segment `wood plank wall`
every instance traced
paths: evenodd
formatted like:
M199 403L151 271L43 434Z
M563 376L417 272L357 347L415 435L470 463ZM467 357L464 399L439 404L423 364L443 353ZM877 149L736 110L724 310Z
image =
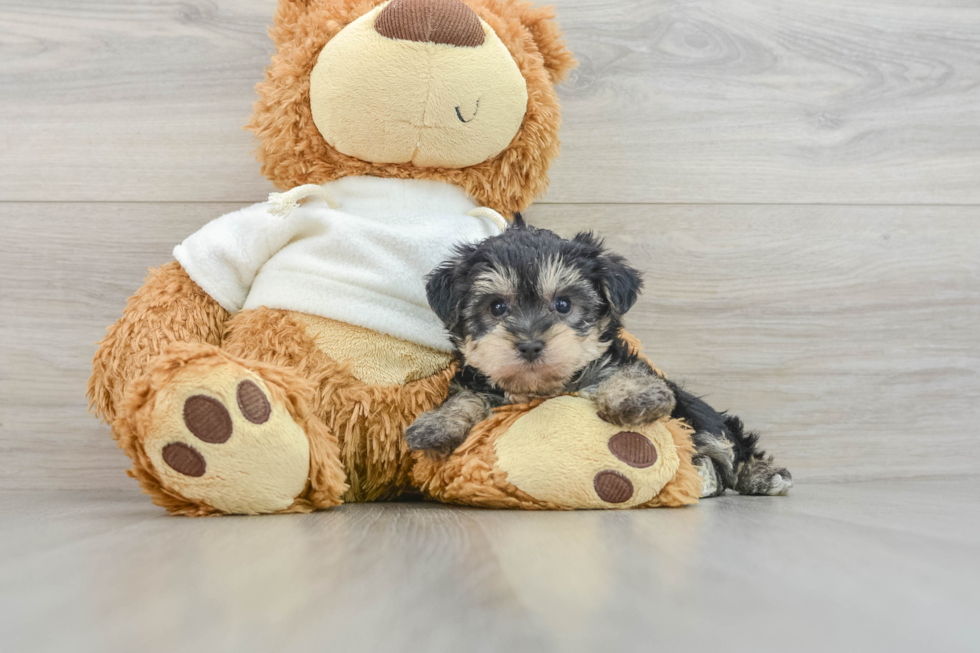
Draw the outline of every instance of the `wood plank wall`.
M802 482L975 473L980 459L980 47L980 6L971 0L895 1L561 0L554 3L581 65L561 91L565 114L562 153L549 194L528 213L531 222L567 234L594 228L647 272L647 291L628 321L663 368L721 407L737 410ZM150 267L169 261L172 246L213 217L266 196L272 186L260 177L250 134L241 131L272 48L265 33L274 0L154 2L147 0L4 0L0 7L0 227L0 488L134 488L106 427L87 414L83 393L93 346Z

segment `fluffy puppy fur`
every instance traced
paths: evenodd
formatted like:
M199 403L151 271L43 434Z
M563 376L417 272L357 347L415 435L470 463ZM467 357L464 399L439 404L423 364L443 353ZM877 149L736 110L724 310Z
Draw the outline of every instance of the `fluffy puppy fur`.
M460 369L445 405L420 417L407 432L411 448L449 452L462 442L473 425L486 418L495 406L572 393L592 397L606 420L622 426L649 423L670 415L675 405L674 394L665 381L621 339L622 317L635 302L642 284L640 274L617 255L609 253L591 233L582 233L567 241L548 231L520 225L477 245L467 245L430 275L426 286L429 303L447 327L460 358Z
M621 336L623 315L633 306L642 287L641 275L620 256L607 251L593 233L581 233L568 241L549 231L525 226L519 215L514 226L499 236L458 248L456 255L429 275L426 288L429 304L444 323L455 346L460 367L444 405L421 415L405 432L410 448L448 454L463 442L472 427L489 416L493 407L571 393L591 397L603 419L620 426L642 425L670 416L686 420L695 429L696 462L708 495L722 494L728 487L745 494L784 494L792 484L788 470L776 468L757 447L757 435L744 432L740 419L717 412L700 399L658 375L646 361L633 353Z

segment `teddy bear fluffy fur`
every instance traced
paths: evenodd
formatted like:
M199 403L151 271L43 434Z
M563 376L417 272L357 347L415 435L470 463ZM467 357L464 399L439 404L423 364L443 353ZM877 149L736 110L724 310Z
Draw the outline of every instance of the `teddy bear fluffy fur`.
M522 127L505 151L489 160L463 169L421 168L408 164L375 164L345 155L326 144L313 121L310 102L310 73L323 46L349 24L382 2L378 0L286 0L279 2L271 35L278 51L262 82L256 86L259 98L248 126L260 140L258 152L263 174L279 188L286 189L308 183L319 184L352 175L371 175L388 178L431 179L448 182L464 189L477 202L507 215L525 210L534 199L542 195L548 186L548 169L560 151L561 108L553 86L564 80L577 63L563 38L552 7L541 7L525 1L489 0L466 0L466 4L495 31L514 59L528 86L527 109Z
M437 373L400 385L379 386L360 382L346 362L333 360L318 348L310 316L265 308L230 314L196 284L176 261L151 271L142 287L130 298L120 319L108 329L95 357L87 391L93 410L112 425L113 436L134 462L131 473L156 503L177 514L204 515L221 513L302 512L337 505L340 501L384 499L413 486L439 500L498 507L568 508L554 501L537 499L513 485L495 467L494 440L535 405L514 406L480 425L468 443L447 460L434 460L409 452L402 432L419 415L444 399L455 370L450 364ZM282 190L305 184L319 184L354 175L437 180L458 186L477 202L507 215L524 209L547 188L549 168L559 151L560 106L553 86L575 66L550 9L508 0L464 0L497 34L523 74L528 93L527 110L518 133L504 151L486 161L460 169L372 163L347 156L328 145L314 123L310 106L310 74L324 45L354 20L381 4L381 0L280 0L271 33L277 52L257 89L259 98L248 126L258 138L263 174ZM309 473L279 503L258 505L232 498L220 505L164 480L145 448L158 412L175 384L193 385L218 368L261 385L275 409L300 428L309 440ZM702 483L692 463L691 431L681 421L667 421L660 432L680 458L671 481L652 499L620 507L690 504L697 501Z

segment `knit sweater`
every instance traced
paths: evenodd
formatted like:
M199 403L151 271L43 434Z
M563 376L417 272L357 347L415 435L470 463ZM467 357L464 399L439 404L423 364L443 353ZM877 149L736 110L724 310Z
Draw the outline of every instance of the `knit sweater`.
M334 211L322 200L309 200L282 217L270 213L270 203L258 203L213 220L174 249L174 255L193 281L230 313L263 306L307 313L357 325L438 350L450 352L451 346L442 325L427 304L423 277L451 255L455 244L478 242L502 231L492 219L465 215L477 206L460 188L437 181L350 177L323 184L340 206Z

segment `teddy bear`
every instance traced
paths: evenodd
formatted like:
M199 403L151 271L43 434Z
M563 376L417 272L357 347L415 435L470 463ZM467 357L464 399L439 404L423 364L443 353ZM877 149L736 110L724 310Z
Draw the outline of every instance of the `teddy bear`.
M352 502L392 499L409 490L423 493L428 499L474 506L533 509L626 508L685 505L698 501L702 480L692 462L691 429L673 418L628 431L603 421L590 401L570 395L499 409L448 456L409 451L403 433L418 415L443 401L456 366L443 326L425 303L424 277L459 245L498 234L547 187L549 167L559 152L560 109L555 87L575 65L551 10L519 0L280 0L270 33L276 47L248 127L258 137L262 172L284 193L216 219L175 247L174 261L152 271L99 345L88 386L91 407L108 422L143 491L171 513L191 516L306 512Z

